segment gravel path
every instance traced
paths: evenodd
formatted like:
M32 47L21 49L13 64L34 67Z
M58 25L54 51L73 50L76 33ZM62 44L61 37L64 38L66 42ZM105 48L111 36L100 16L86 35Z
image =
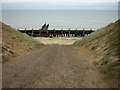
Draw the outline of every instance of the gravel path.
M68 45L47 45L41 49L31 53L25 56L17 58L16 59L11 61L4 64L3 65L3 88L101 88L110 87L103 81L103 77L97 72L92 68L87 58L81 54L74 48L76 46Z

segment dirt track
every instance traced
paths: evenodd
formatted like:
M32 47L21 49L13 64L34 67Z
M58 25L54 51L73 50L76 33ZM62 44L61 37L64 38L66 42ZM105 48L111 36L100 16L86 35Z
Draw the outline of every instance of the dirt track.
M34 52L25 56L17 58L17 59L11 61L4 64L3 65L3 87L12 88L35 88L98 88L102 87L102 88L106 87L110 88L109 87L103 80L103 79L102 75L101 75L91 67L91 64L90 64L88 59L77 51L78 50L73 47L75 46L61 45L47 45L41 49Z

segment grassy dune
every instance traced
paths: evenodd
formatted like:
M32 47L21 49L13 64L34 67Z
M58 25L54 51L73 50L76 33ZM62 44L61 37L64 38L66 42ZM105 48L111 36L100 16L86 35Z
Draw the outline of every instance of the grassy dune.
M119 20L114 23L112 23L105 27L100 29L93 33L87 36L82 39L75 42L74 44L79 46L79 48L86 49L89 51L87 52L93 53L93 54L96 59L96 61L94 61L94 65L99 67L101 72L105 74L109 74L113 76L117 77L119 76L120 78L120 73L118 73L119 71L120 60L119 56L120 52L120 38L118 36L119 32L120 20Z
M3 41L2 46L2 50L3 62L9 61L11 58L21 55L25 54L31 51L36 48L41 46L43 44L33 39L29 36L25 34L21 33L15 29L3 23L2 24L2 43Z

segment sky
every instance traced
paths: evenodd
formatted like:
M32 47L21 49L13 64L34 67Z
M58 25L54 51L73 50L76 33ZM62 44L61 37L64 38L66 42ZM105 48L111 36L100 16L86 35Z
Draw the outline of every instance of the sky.
M118 4L119 0L2 0L2 4L3 10L117 10L118 6Z

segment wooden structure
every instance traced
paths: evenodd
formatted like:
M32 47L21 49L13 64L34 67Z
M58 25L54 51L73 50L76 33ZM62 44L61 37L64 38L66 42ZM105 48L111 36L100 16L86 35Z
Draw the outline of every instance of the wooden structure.
M44 36L45 37L51 36L56 37L84 37L84 36L92 33L93 32L95 31L91 29L89 30L83 30L85 29L81 30L77 29L73 30L68 29L68 30L63 29L59 30L54 29L52 30L48 30L49 24L48 25L44 24L41 29L37 30L32 30L34 29L29 30L23 29L25 30L18 29L20 32L28 34L29 36L36 37Z

